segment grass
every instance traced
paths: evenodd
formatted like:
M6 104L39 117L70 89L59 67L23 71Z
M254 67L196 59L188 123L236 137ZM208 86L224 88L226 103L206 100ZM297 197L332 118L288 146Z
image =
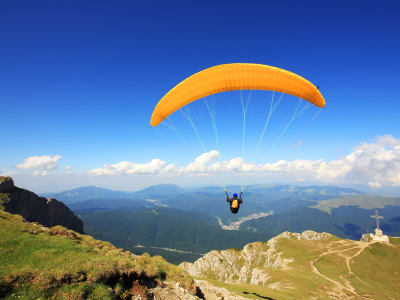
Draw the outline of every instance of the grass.
M0 210L4 210L4 208L3 204L7 202L8 200L9 202L9 194L7 193L0 193Z
M215 280L206 280L216 287L224 288L236 294L247 298L254 299L277 299L281 300L304 299L309 299L315 295L309 290L304 290L300 291L295 289L281 289L281 290L270 288L266 286L235 283L231 284Z
M350 260L350 267L353 274L350 274L346 264L346 257L352 257L360 251L360 243L341 239L333 236L325 240L315 240L279 239L274 246L283 259L294 259L288 265L289 269L275 269L262 267L266 260L258 260L258 264L252 264L251 268L261 269L268 274L269 280L263 285L251 285L247 283L226 283L216 280L215 276L204 274L203 278L216 286L225 288L239 295L250 298L257 299L327 299L349 297L355 296L349 290L352 286L358 295L352 299L365 299L364 296L373 299L400 299L400 249L400 238L391 238L392 245L377 243L368 245L361 254ZM315 261L314 265L321 274L349 288L342 291L337 285L312 271L311 261ZM253 243L251 247L247 246L248 250L253 250L260 253L268 248L267 243ZM321 255L328 252L336 251L338 252ZM239 251L231 252L240 255Z
M399 245L392 245L392 246L381 243L374 243L366 249L358 256L354 260L354 262L351 267L353 271L363 282L359 280L353 280L353 282L356 287L361 293L369 295L375 299L382 299L390 297L393 299L400 299L400 249Z
M332 278L344 285L345 284L344 280L347 276L348 272L345 260L343 257L337 255L337 254L333 253L333 254L326 255L321 257L315 264L320 273L328 277L328 278Z
M129 252L116 248L108 242L96 240L89 236L80 234L59 226L48 229L38 224L25 222L22 217L0 211L0 297L10 298L19 297L29 299L33 298L78 299L111 299L117 297L124 298L129 296L129 290L133 281L140 280L149 285L156 285L165 280L179 282L181 286L191 289L193 285L193 280L189 275L177 267L168 263L160 256L151 257L147 255L136 256ZM114 289L114 294L109 292Z

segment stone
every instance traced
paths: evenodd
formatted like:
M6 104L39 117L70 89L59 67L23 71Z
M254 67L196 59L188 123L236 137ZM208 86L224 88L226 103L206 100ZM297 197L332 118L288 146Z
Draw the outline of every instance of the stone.
M8 177L0 176L0 193L6 192L10 190L14 187L14 183L11 177Z
M19 214L29 222L37 222L46 227L52 227L58 225L60 225L80 233L84 233L84 226L82 221L62 202L53 198L48 199L41 197L30 191L23 189L14 186L12 179L9 177L0 177L0 183L2 190L6 190L9 192L8 201L3 204L5 211L12 214Z

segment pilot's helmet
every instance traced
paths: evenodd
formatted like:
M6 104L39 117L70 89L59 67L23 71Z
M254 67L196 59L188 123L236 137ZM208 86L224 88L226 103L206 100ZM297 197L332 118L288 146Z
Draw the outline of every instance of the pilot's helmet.
M233 196L235 198L237 198L237 193L234 193Z

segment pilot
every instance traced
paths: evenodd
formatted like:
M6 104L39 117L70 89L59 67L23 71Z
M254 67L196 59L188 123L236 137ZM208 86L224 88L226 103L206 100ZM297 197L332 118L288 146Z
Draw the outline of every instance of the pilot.
M240 196L238 200L238 195L235 193L234 193L232 198L229 198L228 192L226 191L225 190L226 194L226 201L229 202L230 206L230 209L233 214L237 214L239 210L240 206L240 203L241 205L243 201L242 197L242 193L241 192Z

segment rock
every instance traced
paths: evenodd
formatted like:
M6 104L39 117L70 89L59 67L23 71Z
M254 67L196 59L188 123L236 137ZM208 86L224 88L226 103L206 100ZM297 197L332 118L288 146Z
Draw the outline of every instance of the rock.
M250 284L255 285L262 285L264 286L267 281L271 278L266 271L256 268L255 267L252 271L251 279L250 280Z
M328 233L324 232L320 233L310 230L305 230L301 235L302 239L305 240L322 240L329 239L332 235Z
M269 281L270 277L267 270L262 270L262 268L269 269L288 269L288 264L294 260L281 257L282 253L276 251L275 246L276 240L283 237L278 237L271 239L268 243L258 242L247 244L242 251L237 251L232 249L220 251L211 251L193 263L183 262L178 266L188 272L191 276L202 277L207 277L207 274L212 274L212 279L220 280L229 283L245 283L252 282L252 284L265 285Z
M44 226L49 227L60 225L74 231L80 233L84 233L83 227L83 223L64 203L53 198L47 199L39 196L32 192L13 186L12 178L8 177L8 188L12 183L12 188L7 190L8 196L8 200L3 203L4 210L12 214L18 214L25 218L29 222L37 222Z
M266 286L271 283L271 277L268 272L272 269L290 269L290 264L295 260L292 258L283 258L282 253L275 247L280 239L309 240L311 241L329 239L332 235L324 232L320 233L309 230L300 233L284 232L266 242L256 242L245 245L242 251L238 251L231 249L219 251L211 251L193 263L183 262L178 266L188 272L191 276L202 277L223 281L227 283L248 283Z
M150 299L159 300L167 299L182 300L197 300L201 299L196 296L191 294L187 289L182 288L179 284L180 283L168 282L164 282L164 287L158 286L149 290L149 292L155 297Z
M224 288L216 287L212 285L208 282L204 280L195 280L195 283L199 290L199 292L203 297L203 299L212 300L222 300L226 299L233 300L245 300L250 299L234 294L226 289Z
M280 237L281 238L293 239L302 240L318 240L329 239L332 235L328 233L324 232L320 233L310 230L307 230L302 233L293 233L286 231L277 236L276 238Z
M374 236L370 236L373 234L363 234L360 240L361 242L365 242L367 243L372 241L373 237Z
M6 177L0 176L0 193L6 192L10 190L14 187L14 183L11 177Z
M195 276L200 277L201 275L200 270L196 267L194 263L186 262L182 262L179 266L179 267L187 272L192 276Z

